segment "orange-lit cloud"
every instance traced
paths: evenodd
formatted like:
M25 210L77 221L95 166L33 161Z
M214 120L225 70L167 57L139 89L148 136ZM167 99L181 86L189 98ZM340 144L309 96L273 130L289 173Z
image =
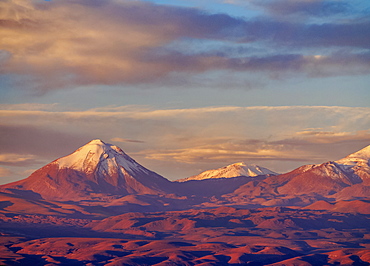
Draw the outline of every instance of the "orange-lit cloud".
M181 14L181 9L162 7L138 1L96 1L92 2L76 1L53 1L49 2L25 1L18 1L6 1L2 3L1 24L3 63L2 73L14 73L24 75L32 75L31 81L35 80L42 84L45 89L66 86L70 84L98 84L137 83L153 81L173 71L179 71L192 72L203 71L219 63L223 59L216 56L186 56L179 53L170 55L154 53L151 50L162 46L184 35L202 35L202 30L190 29L193 20L207 20L206 16L195 10L187 9ZM223 29L213 28L209 22L204 34L216 33ZM229 18L230 22L236 24L237 20ZM179 18L174 14L179 13Z
M30 154L16 154L6 153L4 154L0 154L0 164L3 165L26 165L30 163L35 163L35 157L37 156Z
M0 2L0 29L1 41L0 62L2 75L16 75L13 86L18 85L43 91L52 89L91 84L113 85L118 84L168 83L174 85L194 82L192 76L214 70L225 70L235 72L272 72L279 76L299 72L313 76L352 75L369 73L369 54L360 50L353 50L327 53L317 61L317 54L308 55L300 52L301 47L351 47L364 48L368 46L370 23L366 19L344 24L318 24L308 25L283 21L274 21L267 17L256 19L243 19L224 14L209 14L198 9L152 4L148 2L123 0L87 1L80 0L52 1L20 0L9 0ZM235 51L241 43L267 43L267 46L274 47L274 53L264 54L255 54L243 53L235 56L222 49L206 52L197 52L195 47L183 46L188 48L168 47L176 41L180 42L185 39L197 40L201 43L207 40L224 41L234 45ZM290 47L290 52L286 53L286 47ZM199 44L200 48L208 44ZM345 61L346 68L341 67Z
M205 163L225 163L223 164L233 163L241 161L264 161L268 160L273 161L305 161L315 159L313 155L308 154L298 154L296 153L292 154L292 150L283 151L278 149L280 147L274 147L271 143L269 149L263 148L254 151L250 151L250 147L241 145L222 145L223 147L216 146L202 147L197 147L185 149L171 150L160 150L156 151L150 150L145 150L144 153L146 158L156 160L169 161L173 160L178 162L195 164L200 162Z
M319 131L305 131L297 132L297 135L301 136L304 140L309 142L312 143L338 143L350 141L354 141L358 140L367 141L370 143L370 130L360 130L362 131L352 132L341 132Z

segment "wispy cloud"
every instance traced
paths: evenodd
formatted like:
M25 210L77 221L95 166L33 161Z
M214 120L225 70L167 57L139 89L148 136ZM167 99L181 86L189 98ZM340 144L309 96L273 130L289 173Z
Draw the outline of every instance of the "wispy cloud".
M350 142L358 142L356 141L366 142L370 143L370 130L360 130L362 131L352 132L339 132L317 131L305 131L297 132L297 135L301 137L305 141L310 142L308 143L327 144L337 143Z
M126 143L124 142L137 143L144 143L144 141L137 140L131 139L126 139L118 137L117 137L110 139L111 141L115 142L119 142Z
M0 110L14 110L33 111L40 111L55 110L58 105L57 103L50 104L32 103L23 103L21 104L0 104Z
M34 164L39 162L36 159L35 161L36 156L31 154L0 154L0 165L18 165L25 166Z
M299 1L289 0L261 0L257 1L253 0L249 2L251 2L255 5L262 7L267 10L273 14L284 15L290 15L295 14L311 16L319 16L317 17L344 14L351 12L351 5L344 1L322 0L303 0Z
M176 161L184 163L196 164L200 162L205 163L214 163L227 164L242 161L254 161L252 162L261 161L302 161L317 160L318 158L313 155L308 153L304 154L295 152L293 154L291 149L281 150L278 145L265 145L256 150L252 150L249 146L245 145L226 143L218 145L201 147L195 147L186 149L170 150L145 150L143 153L147 159L167 161Z
M206 141L200 146L195 145L189 148L161 150L146 150L141 153L150 159L168 161L175 160L179 162L195 164L200 161L205 162L218 162L231 163L239 161L286 161L323 162L328 159L330 152L326 151L332 149L331 160L340 158L335 153L338 149L346 146L351 147L355 146L361 148L370 144L370 132L367 130L356 132L310 132L306 131L302 132L298 132L290 138L271 141L264 139L228 140L219 140L215 143L212 141L205 145ZM347 153L342 153L343 157Z

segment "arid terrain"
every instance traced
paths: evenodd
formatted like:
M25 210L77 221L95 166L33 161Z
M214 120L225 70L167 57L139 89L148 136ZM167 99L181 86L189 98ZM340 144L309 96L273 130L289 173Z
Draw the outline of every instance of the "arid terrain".
M318 204L302 208L271 207L252 209L241 209L229 207L210 209L158 212L131 212L102 219L73 218L59 217L51 215L16 215L2 214L1 219L2 263L6 265L234 265L238 264L251 265L370 265L370 201L357 201L358 209L344 208L337 211L319 210L326 205Z
M57 160L33 173L30 177L20 181L0 186L0 264L5 265L325 265L370 265L370 173L369 168L370 146L338 161L300 167L289 173L279 175L267 169L239 163L176 182L171 182L137 163L117 147L95 139L70 155Z

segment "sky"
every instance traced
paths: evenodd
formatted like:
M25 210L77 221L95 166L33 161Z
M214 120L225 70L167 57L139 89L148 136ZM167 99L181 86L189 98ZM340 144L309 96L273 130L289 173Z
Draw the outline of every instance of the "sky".
M4 0L0 2L0 183L6 183L25 178L35 170L58 158L69 154L92 139L99 139L118 146L142 165L171 180L183 178L238 162L261 165L279 173L284 173L305 164L313 164L337 160L370 144L370 2L365 0L144 0Z

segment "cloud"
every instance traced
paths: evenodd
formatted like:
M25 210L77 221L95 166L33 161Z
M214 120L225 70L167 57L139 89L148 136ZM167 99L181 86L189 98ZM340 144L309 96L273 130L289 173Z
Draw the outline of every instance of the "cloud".
M370 130L360 130L362 131L352 132L339 132L317 131L305 131L297 132L297 135L302 136L302 138L306 141L310 143L323 144L342 143L345 142L359 142L370 143Z
M261 135L260 130L275 126L275 132L286 132L286 128L280 131L279 126L283 124L293 128L293 133L309 128L319 128L326 129L335 125L338 130L349 128L356 130L366 130L369 124L369 108L363 107L287 106L266 106L244 107L232 106L177 109L154 109L138 106L124 106L93 109L82 111L40 111L6 110L0 111L0 116L5 129L10 131L4 131L4 136L11 136L11 133L32 132L32 127L38 127L43 130L47 130L46 126L53 125L47 129L59 131L69 125L75 128L96 128L96 132L107 131L101 125L114 125L117 130L124 129L128 130L132 127L143 127L168 125L162 129L173 129L178 128L187 132L187 128L198 128L197 132L212 130L216 127L224 127L226 123L234 126L243 132L256 132ZM233 128L224 128L230 133L237 134ZM16 127L20 125L30 127L23 130ZM136 139L128 135L127 139ZM12 131L7 126L15 127ZM118 136L116 134L108 139Z
M331 131L319 131L303 130L291 135L291 137L269 142L269 144L274 145L279 145L283 147L289 147L290 149L305 150L305 149L316 150L316 153L319 154L319 150L326 152L325 150L336 147L353 146L360 148L365 146L370 145L370 130L362 130L349 132Z
M318 16L318 17L335 15L342 14L346 14L350 12L351 8L350 4L342 1L314 0L303 0L299 1L289 0L260 0L258 1L251 1L254 5L261 6L269 12L273 14L280 15L290 15L295 14L311 16Z
M36 159L35 161L35 156L30 154L0 154L0 165L13 165L15 166L20 165L22 166L31 165L39 162Z
M43 82L44 87L61 87L71 84L89 84L94 83L107 84L147 82L155 80L171 71L174 67L168 57L159 57L151 54L151 50L181 37L220 38L224 39L232 37L227 29L236 27L243 22L226 15L207 15L195 9L162 6L136 1L110 1L98 1L56 1L48 2L26 1L7 1L1 4L4 11L1 15L1 33L4 37L2 47L8 55L2 70L3 73L15 73L23 75L33 75L29 78L38 82L47 77ZM175 70L180 71L195 71L209 64L210 58L195 57L172 54L172 58L178 61Z
M298 137L294 137L287 139L283 139L272 141L265 139L230 140L220 139L218 141L204 145L208 141L204 140L202 146L195 145L188 148L160 150L145 150L139 153L149 159L163 161L176 161L181 163L196 164L200 162L207 163L234 163L240 161L262 162L263 164L267 161L282 162L314 162L318 163L342 158L337 154L347 155L347 153L337 151L347 146L349 153L355 152L355 151L370 144L370 132L367 130L356 132L319 132L307 131L297 132Z
M124 142L135 143L146 143L143 141L130 139L126 139L118 137L116 137L109 140L111 140L111 141L115 142L119 142L126 143Z
M52 110L59 106L58 105L57 103L50 104L32 103L24 103L20 104L0 104L0 110L14 110L33 111L41 111Z
M244 145L238 145L227 143L223 143L223 144L205 147L194 147L186 149L170 150L157 150L159 151L146 150L143 152L148 160L149 159L167 161L175 161L183 163L187 163L196 164L200 162L205 163L225 163L223 164L233 163L241 161L268 161L266 160L275 161L305 161L315 159L314 156L306 154L293 154L292 151L284 151L277 149L280 147L273 147L273 145L266 145L256 150L251 150L251 147Z
M84 1L80 0L54 1L18 0L20 1L3 1L0 5L2 9L0 16L0 32L2 39L1 63L0 74L7 80L13 81L12 87L18 85L43 92L54 89L93 84L113 85L118 84L169 84L173 85L194 82L195 76L209 71L218 70L249 72L257 71L268 72L300 72L315 76L368 73L369 65L369 54L358 48L367 49L370 41L370 20L348 19L344 22L312 24L276 20L266 16L255 18L235 18L226 14L211 14L198 9L155 4L139 1ZM235 46L241 43L262 46L263 50L271 52L262 55L244 54L236 58L225 50L210 52L197 52L197 47L206 46L206 40L226 42ZM314 60L315 54L308 56L301 51L304 47L335 48L349 48L346 52L326 54L319 60ZM302 5L311 5L316 11L320 2L306 2L300 5L290 0L287 9L299 10L303 9ZM174 42L181 42L185 40L197 40L185 49L169 48ZM333 11L334 1L325 2ZM268 4L282 5L283 1L273 1ZM340 67L345 60L347 68ZM286 54L287 46L292 53Z
M370 61L370 54L351 54L343 53L345 54L323 55L312 55L308 56L296 54L272 55L274 56L241 58L229 60L226 61L229 67L237 70L260 71L270 71L276 73L292 73L301 72L306 73L310 76L325 76L348 75L364 74L369 73ZM343 64L346 62L349 68L343 71Z

